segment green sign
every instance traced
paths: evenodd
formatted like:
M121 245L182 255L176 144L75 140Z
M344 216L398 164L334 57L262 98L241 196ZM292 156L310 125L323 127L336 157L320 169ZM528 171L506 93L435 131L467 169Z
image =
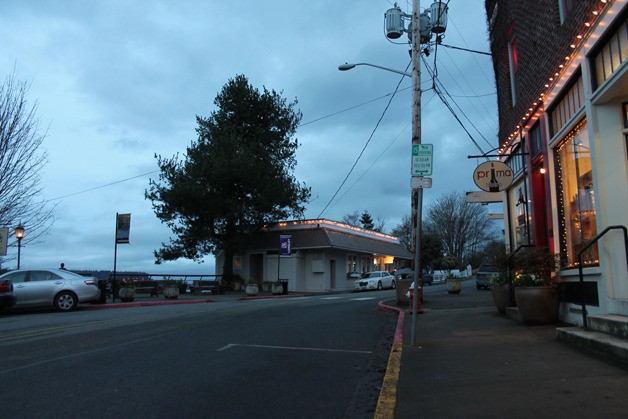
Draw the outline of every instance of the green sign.
M411 175L414 176L428 176L432 175L433 144L412 144L412 152Z

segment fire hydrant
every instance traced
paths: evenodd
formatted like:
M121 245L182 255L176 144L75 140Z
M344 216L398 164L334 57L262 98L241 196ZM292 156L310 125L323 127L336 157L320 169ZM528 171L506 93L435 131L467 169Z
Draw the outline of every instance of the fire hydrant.
M406 294L409 300L410 306L410 314L416 313L419 314L423 313L423 311L421 307L421 302L420 293L421 288L420 286L416 289L419 293L417 297L417 303L416 310L413 306L414 300L414 283L412 283L407 293Z

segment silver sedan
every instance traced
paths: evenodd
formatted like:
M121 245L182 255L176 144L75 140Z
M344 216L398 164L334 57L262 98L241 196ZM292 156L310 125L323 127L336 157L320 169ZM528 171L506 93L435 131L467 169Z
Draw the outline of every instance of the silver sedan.
M0 276L0 282L7 280L12 283L15 300L13 308L36 307L54 307L61 311L72 311L81 303L95 302L99 299L100 293L96 278L82 276L66 270L58 269L34 269L32 270L21 270L11 271Z

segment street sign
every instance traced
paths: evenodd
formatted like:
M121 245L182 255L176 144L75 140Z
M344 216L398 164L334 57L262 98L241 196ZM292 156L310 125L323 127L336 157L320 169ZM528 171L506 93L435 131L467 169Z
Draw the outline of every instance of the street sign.
M432 178L428 178L422 177L413 176L411 179L411 188L414 189L427 188L431 188L432 186Z
M428 176L432 175L432 168L433 148L433 144L412 144L412 153L411 176Z
M471 203L482 203L482 204L503 202L503 197L501 192L472 191L473 192L466 192L466 202Z

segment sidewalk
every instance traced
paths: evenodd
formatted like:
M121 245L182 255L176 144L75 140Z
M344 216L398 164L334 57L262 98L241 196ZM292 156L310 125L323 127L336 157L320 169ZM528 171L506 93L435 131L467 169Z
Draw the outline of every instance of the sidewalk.
M427 296L422 306L424 313L419 315L416 322L415 345L410 345L412 316L400 315L403 342L396 393L395 418L517 418L548 417L555 418L626 417L628 410L628 375L625 369L576 351L557 342L555 328L559 326L528 326L500 315L494 307L490 291L450 295L445 292L441 295ZM396 307L396 301L387 301L386 305Z

